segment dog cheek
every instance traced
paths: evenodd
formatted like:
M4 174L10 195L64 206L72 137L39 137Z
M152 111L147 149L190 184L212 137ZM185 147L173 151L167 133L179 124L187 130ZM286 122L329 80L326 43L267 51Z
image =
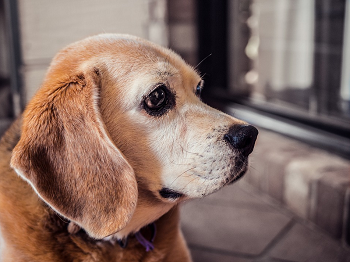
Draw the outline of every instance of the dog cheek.
M179 134L180 132L180 137L186 137L187 131L188 129L186 124L182 124L184 125L181 125L180 130Z

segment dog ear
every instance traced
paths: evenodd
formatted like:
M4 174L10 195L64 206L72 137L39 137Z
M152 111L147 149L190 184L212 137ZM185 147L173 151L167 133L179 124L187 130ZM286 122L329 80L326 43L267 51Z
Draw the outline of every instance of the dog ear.
M49 77L27 108L24 113L21 139L14 149L11 161L11 165L21 177L28 181L37 193L52 209L81 227L93 238L101 239L122 229L129 221L136 207L138 193L134 171L122 154L110 139L101 118L98 106L99 80L99 74L96 69L89 73L83 73L70 78L62 84L57 84Z

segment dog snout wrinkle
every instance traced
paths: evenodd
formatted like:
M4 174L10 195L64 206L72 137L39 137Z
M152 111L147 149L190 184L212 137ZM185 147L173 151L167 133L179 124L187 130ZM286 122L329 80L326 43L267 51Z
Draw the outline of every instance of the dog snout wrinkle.
M253 150L258 133L258 131L254 126L248 125L242 125L238 126L233 126L230 128L228 133L224 135L224 140L226 141L236 149L240 151L244 156L248 156Z

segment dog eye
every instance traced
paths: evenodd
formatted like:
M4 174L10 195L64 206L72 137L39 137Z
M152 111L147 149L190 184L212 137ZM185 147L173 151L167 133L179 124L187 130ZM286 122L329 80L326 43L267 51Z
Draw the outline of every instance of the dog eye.
M169 110L175 106L175 94L173 94L165 85L161 85L153 91L144 99L143 103L143 107L149 115L154 116L160 116L164 114Z
M202 87L199 83L196 88L196 89L195 93L197 97L200 97L202 92Z
M175 107L176 103L176 93L171 91L165 84L160 84L157 88L144 98L144 99L142 103L142 107L149 115L158 117L163 115L169 111L171 109Z
M148 95L145 100L145 104L149 109L154 110L158 110L166 105L166 93L163 87L164 86L161 86Z

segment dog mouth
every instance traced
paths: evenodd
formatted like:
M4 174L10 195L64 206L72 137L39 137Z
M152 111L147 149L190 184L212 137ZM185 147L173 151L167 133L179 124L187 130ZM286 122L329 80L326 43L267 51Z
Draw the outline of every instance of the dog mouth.
M184 194L176 191L165 187L160 190L159 191L160 196L165 199L172 200L176 200L184 196Z
M168 187L164 187L157 193L164 199L172 201L175 201L181 198L186 197L186 194L180 192L173 189L167 188ZM226 181L219 187L221 188L227 185L230 185L236 182L242 178L246 173L247 169L245 166L237 175L233 176L233 180L232 178L226 178ZM202 196L206 195L207 194L203 194Z
M186 183L184 187L179 190L179 186L169 187L165 185L158 191L158 195L161 199L174 202L180 200L184 200L188 198L200 198L215 192L227 185L231 185L241 179L246 173L248 169L248 158L239 155L235 158L233 162L229 163L228 162L226 166L221 164L221 167L216 169L219 172L211 172L215 169L211 167L204 172L200 174L192 171L190 175L191 181ZM197 186L188 187L192 181L197 181Z

